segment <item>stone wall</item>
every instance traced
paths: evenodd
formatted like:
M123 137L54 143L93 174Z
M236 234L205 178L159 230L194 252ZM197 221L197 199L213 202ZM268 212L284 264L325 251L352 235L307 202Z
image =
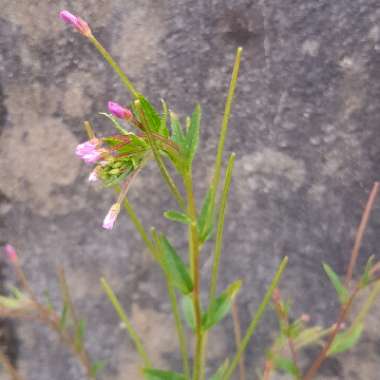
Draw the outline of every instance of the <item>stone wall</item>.
M87 183L88 170L73 154L76 145L85 139L81 121L89 119L101 134L112 127L96 113L105 111L108 99L126 102L130 99L115 75L83 37L63 25L56 15L64 7L89 21L95 33L130 75L136 86L156 103L163 97L180 116L190 113L197 100L203 105L203 130L195 177L199 197L205 191L213 162L225 97L236 47L244 46L244 54L226 149L238 153L226 229L222 279L226 283L242 276L245 284L239 302L243 329L248 325L250 315L256 308L281 257L288 254L290 263L282 284L283 294L294 298L294 314L309 313L314 323L331 323L336 313L336 297L321 268L321 262L326 261L342 275L346 268L357 224L373 182L379 179L380 141L380 8L378 0L142 0L138 1L108 0L66 1L38 0L0 0L0 241L16 245L31 282L40 295L47 288L56 302L58 293L54 269L61 264L65 267L80 311L88 319L90 351L97 357L106 359L109 364L105 378L127 380L139 378L135 355L99 285L99 276L106 275L123 301L158 365L180 365L164 284L128 219L123 215L112 232L102 231L101 220L114 199L112 192ZM27 380L80 379L80 369L45 329L24 322L16 324L16 332L20 342L19 365ZM185 250L185 229L162 221L161 212L174 205L155 168L153 164L140 175L129 195L147 225L167 228L177 247ZM377 380L379 371L380 334L377 327L379 310L361 344L355 351L329 363L321 374L322 379ZM233 348L232 321L227 320L210 339L210 364L215 367ZM257 363L268 344L274 318L269 314L246 355L249 368ZM380 225L380 208L377 204L365 239L360 265L373 253L380 259L377 242ZM209 246L203 255L204 274L208 274Z

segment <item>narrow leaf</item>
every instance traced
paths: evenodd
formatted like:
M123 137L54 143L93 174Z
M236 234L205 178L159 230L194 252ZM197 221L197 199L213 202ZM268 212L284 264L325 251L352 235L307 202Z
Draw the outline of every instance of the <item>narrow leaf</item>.
M213 229L215 222L215 213L212 206L211 197L211 192L210 188L207 192L203 201L202 207L198 219L198 224L199 238L202 243L208 240L212 235Z
M160 121L160 125L159 134L165 137L167 137L169 136L169 132L167 126L168 111L168 107L165 101L162 99L161 101L163 110Z
M275 357L273 361L276 367L277 368L283 371L288 374L289 374L296 378L299 378L300 374L300 373L294 361L288 358L282 357Z
M180 123L178 119L177 115L170 111L171 129L172 131L171 138L179 147L182 154L186 154L186 141L184 133Z
M187 151L187 160L190 165L194 158L198 147L199 141L199 135L201 115L201 108L199 104L197 104L193 113L190 120L190 124L187 133L186 137Z
M83 343L86 331L86 321L82 319L80 321L79 319L77 326L76 325L75 338L75 346L80 350L82 349L83 345Z
M375 256L373 254L368 260L365 267L363 274L360 281L361 285L364 287L368 285L372 278L370 277L372 277L370 273L374 265Z
M239 280L231 284L220 296L215 299L211 301L210 305L206 313L203 318L202 325L205 330L209 329L223 319L231 309L232 302L234 298L240 289L241 285L241 281Z
M105 367L106 363L105 361L97 361L93 363L92 363L90 371L92 377L96 378L97 374Z
M68 312L69 309L67 303L65 302L62 309L60 317L59 325L61 329L64 329L66 327Z
M339 278L339 277L332 269L328 264L324 263L323 262L323 267L330 281L334 287L337 293L339 299L342 304L343 304L347 301L349 297L349 293L347 289L344 286Z
M147 380L186 380L186 377L182 374L170 371L166 371L157 369L150 368L146 368L143 370L144 378Z
M185 224L191 224L191 219L184 213L174 210L171 210L164 212L164 216L168 219L174 221Z
M188 295L189 296L184 296L181 301L181 305L183 314L186 322L189 327L194 331L195 329L195 314L193 302L192 297Z
M363 324L359 324L352 327L346 331L338 334L334 340L328 352L328 357L348 350L354 346L359 340L362 334L364 328Z
M183 294L189 294L193 289L193 284L187 268L181 258L177 253L166 237L163 234L160 239L163 256L162 264L164 267L164 269L168 274L174 286L178 288Z
M229 359L227 358L217 370L214 375L209 379L212 380L222 380L223 377L225 373L226 372L229 365Z
M146 121L149 125L150 130L154 132L159 132L161 125L161 121L160 117L158 113L152 104L144 97L140 95L139 98L142 111L143 111L144 117Z

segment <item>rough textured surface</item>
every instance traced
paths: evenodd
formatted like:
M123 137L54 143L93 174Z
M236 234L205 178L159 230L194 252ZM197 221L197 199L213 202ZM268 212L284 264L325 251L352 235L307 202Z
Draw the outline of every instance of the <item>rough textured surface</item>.
M164 97L180 116L189 113L197 100L203 104L203 138L195 177L200 196L206 188L215 149L226 90L236 46L242 45L245 49L227 147L238 154L226 231L222 280L226 282L243 276L244 290L240 299L240 314L245 328L281 257L288 254L291 262L282 285L284 294L294 299L295 316L305 311L311 314L313 322L332 323L336 308L335 296L322 271L320 263L327 260L341 275L347 264L355 229L372 183L379 178L380 136L378 129L380 122L380 9L378 0L233 0L180 0L127 2L122 0L60 1L0 0L0 239L15 244L33 285L40 295L47 287L55 299L58 292L54 279L55 268L59 263L66 267L79 309L89 320L89 347L94 356L109 362L106 377L117 379L138 379L132 345L120 331L117 320L98 286L99 275L108 276L160 365L180 366L180 361L172 337L173 327L160 274L143 250L130 222L123 215L112 233L100 229L101 219L113 200L114 194L86 183L88 171L72 154L76 144L85 138L81 122L90 118L99 132L109 131L111 126L96 113L104 110L108 99L127 101L126 93L111 70L82 37L62 25L56 16L61 8L68 8L89 21L95 33L119 60L139 89L156 102ZM80 379L78 366L44 329L22 323L17 326L20 343L20 367L28 380ZM335 380L376 380L378 376L380 337L376 315L371 321L370 332L355 351L327 366L320 378ZM131 200L140 208L139 213L145 222L164 229L168 224L161 220L161 211L173 205L153 165L140 176L131 192ZM232 322L228 320L211 339L210 364L216 366L233 347ZM380 225L380 206L376 206L365 240L361 263L372 253L379 257L377 241ZM254 364L269 342L268 336L273 318L260 329L248 353L250 367ZM185 230L171 225L169 232L178 247L185 250ZM206 275L209 250L204 255Z

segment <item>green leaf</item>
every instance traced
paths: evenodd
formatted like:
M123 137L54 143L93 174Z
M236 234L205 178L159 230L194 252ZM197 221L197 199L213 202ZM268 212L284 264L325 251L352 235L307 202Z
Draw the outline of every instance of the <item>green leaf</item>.
M374 263L375 257L373 254L368 260L365 267L363 274L360 281L361 286L365 287L366 286L367 286L372 279L371 277L370 271L372 270Z
M227 358L217 370L214 375L209 379L211 380L222 380L228 368L229 364L229 359Z
M156 369L149 368L145 368L143 371L144 376L146 380L186 380L186 377L182 374L177 373L175 372Z
M184 296L181 301L181 305L183 314L186 322L190 328L194 331L195 329L195 314L193 301L191 296L189 294L188 296Z
M193 289L193 283L186 266L181 258L177 253L166 237L163 234L160 239L161 246L163 255L162 260L162 264L174 286L178 288L183 294L189 294Z
M202 243L208 240L212 235L215 222L215 214L213 208L211 196L211 190L209 189L206 194L205 198L204 198L201 210L198 219L198 224L199 238Z
M275 356L273 360L274 363L277 369L279 369L289 374L298 379L300 377L300 373L298 369L293 360L292 360L288 358Z
M231 284L220 296L213 300L212 300L206 313L203 317L202 323L202 327L207 330L222 320L227 314L231 308L232 302L234 298L240 289L241 285L241 281L239 280Z
M60 329L64 329L66 326L68 313L69 309L67 303L64 303L61 313L60 318L59 325Z
M324 263L323 262L323 267L330 281L334 287L337 293L339 299L342 304L346 303L349 297L349 293L342 283L339 277L332 269L328 264Z
M101 360L102 361L97 361L92 363L90 371L91 375L91 376L95 378L100 371L105 367L106 363L105 361Z
M5 307L3 308L16 309L22 307L22 300L21 300L11 297L0 296L0 306Z
M167 126L168 111L168 107L166 103L162 98L161 100L163 111L162 116L161 114L160 125L159 134L165 137L169 137L169 132Z
M197 104L193 113L190 120L190 124L186 134L187 156L188 164L191 165L196 153L198 147L199 141L199 135L201 115L201 108L199 104Z
M179 211L174 210L171 210L164 212L164 215L167 219L185 224L191 224L191 220L186 214Z
M353 326L346 331L338 334L334 340L327 354L329 356L331 356L348 350L354 346L359 340L362 334L364 328L363 324L357 324L359 325Z
M154 107L146 98L141 95L140 94L139 98L142 111L143 111L144 117L146 121L149 125L150 130L153 132L159 132L161 127L161 119L159 114Z
M83 345L83 343L86 331L86 321L82 319L80 321L79 319L77 326L76 325L75 338L75 346L80 350L82 349Z
M172 130L171 139L179 146L181 154L186 154L186 139L182 128L177 115L172 112L170 112L171 130Z

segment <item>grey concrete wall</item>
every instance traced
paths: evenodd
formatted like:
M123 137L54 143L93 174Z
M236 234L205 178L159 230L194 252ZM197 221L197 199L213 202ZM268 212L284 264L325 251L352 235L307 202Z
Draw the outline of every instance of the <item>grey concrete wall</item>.
M85 139L81 121L90 119L99 133L107 133L112 127L96 113L105 110L108 99L126 102L129 98L115 75L83 37L63 25L56 15L63 7L87 19L98 37L111 51L141 90L156 103L163 97L180 116L189 113L197 100L203 105L203 130L195 177L199 197L206 189L214 154L235 48L240 45L245 49L226 149L238 153L225 238L222 279L226 283L238 277L244 278L244 287L239 302L243 328L247 324L282 256L289 255L290 264L282 284L284 295L293 297L295 316L307 311L315 323L332 323L337 307L334 293L321 270L321 261L327 261L342 275L346 267L356 227L372 183L379 178L380 142L380 5L378 0L157 0L125 1L121 0L73 1L0 0L0 239L17 247L31 282L40 295L47 288L55 300L58 292L54 277L56 265L65 265L78 308L89 321L89 349L97 358L105 358L109 364L105 378L123 380L138 379L136 357L116 318L101 291L98 280L101 275L107 276L126 305L132 319L147 342L158 365L180 365L163 282L128 219L123 215L112 232L101 230L101 220L114 199L112 192L87 183L88 170L73 154L76 145ZM19 323L16 328L20 341L20 367L27 379L80 379L80 369L46 330L27 323ZM162 221L161 212L174 204L153 164L140 175L129 195L147 224L167 229L178 247L185 250L185 230ZM377 380L379 371L380 337L378 329L379 310L358 349L325 367L322 379ZM210 365L217 365L233 348L232 323L228 320L210 339ZM268 343L274 320L269 314L246 356L253 379L253 368ZM371 254L379 255L380 206L376 205L365 240L360 264ZM203 254L204 274L208 276L209 247Z

